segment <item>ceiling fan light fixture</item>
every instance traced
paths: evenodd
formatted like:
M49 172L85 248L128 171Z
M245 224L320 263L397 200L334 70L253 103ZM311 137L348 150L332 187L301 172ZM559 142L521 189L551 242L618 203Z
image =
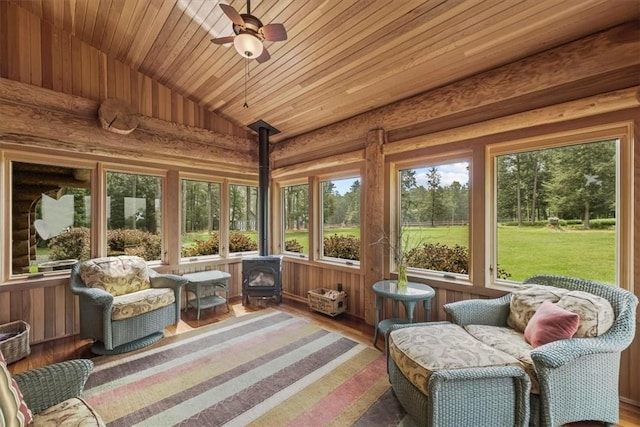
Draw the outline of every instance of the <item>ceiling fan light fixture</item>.
M243 57L253 59L259 57L262 53L264 48L262 43L260 39L252 34L246 33L242 33L235 36L234 41L234 46L237 52Z

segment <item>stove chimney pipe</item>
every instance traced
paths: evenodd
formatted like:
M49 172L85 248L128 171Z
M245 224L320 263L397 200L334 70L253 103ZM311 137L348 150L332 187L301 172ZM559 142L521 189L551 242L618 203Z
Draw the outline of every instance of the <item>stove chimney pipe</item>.
M269 189L270 173L269 144L269 136L280 132L264 121L260 120L248 126L258 133L259 155L259 188L258 211L258 240L259 256L265 256L269 255L269 238L268 234L269 222Z

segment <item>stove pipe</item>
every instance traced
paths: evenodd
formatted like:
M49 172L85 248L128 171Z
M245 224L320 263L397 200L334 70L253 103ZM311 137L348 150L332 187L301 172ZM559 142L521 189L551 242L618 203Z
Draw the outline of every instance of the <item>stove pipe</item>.
M258 212L258 228L259 250L259 255L264 256L269 255L268 223L269 215L268 209L269 201L269 181L270 177L269 154L269 129L261 126L258 130L259 142L259 189Z
M269 256L269 238L268 234L269 222L269 183L270 179L269 136L281 132L261 119L247 126L258 134L259 154L259 188L258 211L258 247L260 256Z

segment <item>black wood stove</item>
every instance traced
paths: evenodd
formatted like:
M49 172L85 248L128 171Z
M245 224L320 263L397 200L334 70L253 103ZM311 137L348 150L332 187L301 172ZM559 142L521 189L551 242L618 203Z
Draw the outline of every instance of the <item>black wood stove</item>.
M258 133L259 151L259 188L258 211L258 228L259 256L244 257L242 261L242 297L243 305L250 305L250 298L275 298L276 302L280 304L282 297L282 257L269 255L268 221L269 217L269 182L270 178L269 157L269 136L280 132L264 121L260 120L248 126Z

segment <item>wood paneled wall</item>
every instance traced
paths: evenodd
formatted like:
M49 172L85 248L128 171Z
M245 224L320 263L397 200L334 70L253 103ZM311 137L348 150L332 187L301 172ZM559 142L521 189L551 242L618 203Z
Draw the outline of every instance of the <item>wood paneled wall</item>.
M56 30L15 5L0 1L0 77L99 102L107 97L116 97L127 101L145 116L248 138L247 132L232 125L227 121L203 109L157 82L130 69L71 36ZM615 79L615 69L610 74L604 89L596 84L597 76L588 76L572 85L563 82L549 91L558 91L563 87L580 88L591 93L580 92L573 105L567 99L558 107L549 106L525 112L512 111L511 119L519 123L517 128L495 128L498 118L482 117L483 122L461 124L460 117L465 111L454 111L436 124L428 123L427 118L417 119L415 127L407 122L418 112L404 111L398 103L390 110L377 110L365 116L364 124L361 116L283 144L274 154L281 167L293 166L295 157L313 164L313 156L348 155L340 145L345 145L345 130L350 131L351 151L367 148L366 133L379 124L387 111L403 118L400 129L384 129L387 135L396 130L396 138L384 154L400 155L415 149L427 150L435 144L445 145L455 138L468 138L471 144L486 144L485 136L507 131L519 133L522 126L538 127L546 121L590 120L590 114L605 114L613 109L589 113L589 108L602 104L593 99L579 101L580 96L600 96L608 89L637 106L638 87L617 87L620 82L637 81L638 58L622 59L618 69L622 77ZM32 325L32 343L78 333L78 303L68 289L68 279L15 284L4 284L0 290L0 323L21 318ZM370 321L370 309L373 304L369 281L360 270L287 258L284 265L283 290L286 296L304 301L309 290L322 287L334 287L340 282L348 293L348 314ZM636 338L629 349L623 353L620 380L621 394L624 400L640 404L640 339ZM481 282L472 286L459 286L435 283L437 295L432 304L433 320L445 320L442 304L463 299L499 296L501 292L485 288ZM637 107L632 113L636 115L635 142L634 206L635 210L633 237L636 259L640 253L640 154ZM237 260L217 264L200 265L185 271L169 266L170 273L181 273L217 268L232 273L231 296L241 295L241 265ZM467 88L455 97L443 97L445 103L458 98L469 104L475 102L471 92L465 84L459 83L459 87ZM557 56L554 68L550 62L547 69L559 70L554 75L563 74L562 67L571 68L565 56ZM493 105L483 105L482 109L499 115L505 112L497 108L505 99L496 98ZM523 79L523 85L536 84L536 67L527 67L533 74L530 79ZM640 283L640 262L633 266L633 283ZM537 101L544 98L543 94L526 85ZM408 105L429 98L428 94L404 102ZM416 321L424 320L423 308L416 308ZM616 111L630 108L628 104L616 101ZM478 234L474 248L482 246L484 237ZM581 44L583 54L595 55L594 51ZM592 69L609 61L593 61ZM321 152L312 148L317 143L323 144ZM490 74L500 81L498 69ZM431 112L421 108L419 114L427 115ZM635 286L634 292L640 296L640 286ZM479 85L486 83L479 78L474 80ZM499 94L509 93L497 86ZM441 91L453 90L454 85ZM575 54L572 60L580 61ZM533 119L525 125L526 118ZM36 113L40 110L27 110Z
M130 68L78 39L69 33L56 28L15 4L2 1L0 5L0 77L98 101L110 98L118 98L125 101L141 114L150 117L247 138L252 137L250 132L209 111L158 82Z

